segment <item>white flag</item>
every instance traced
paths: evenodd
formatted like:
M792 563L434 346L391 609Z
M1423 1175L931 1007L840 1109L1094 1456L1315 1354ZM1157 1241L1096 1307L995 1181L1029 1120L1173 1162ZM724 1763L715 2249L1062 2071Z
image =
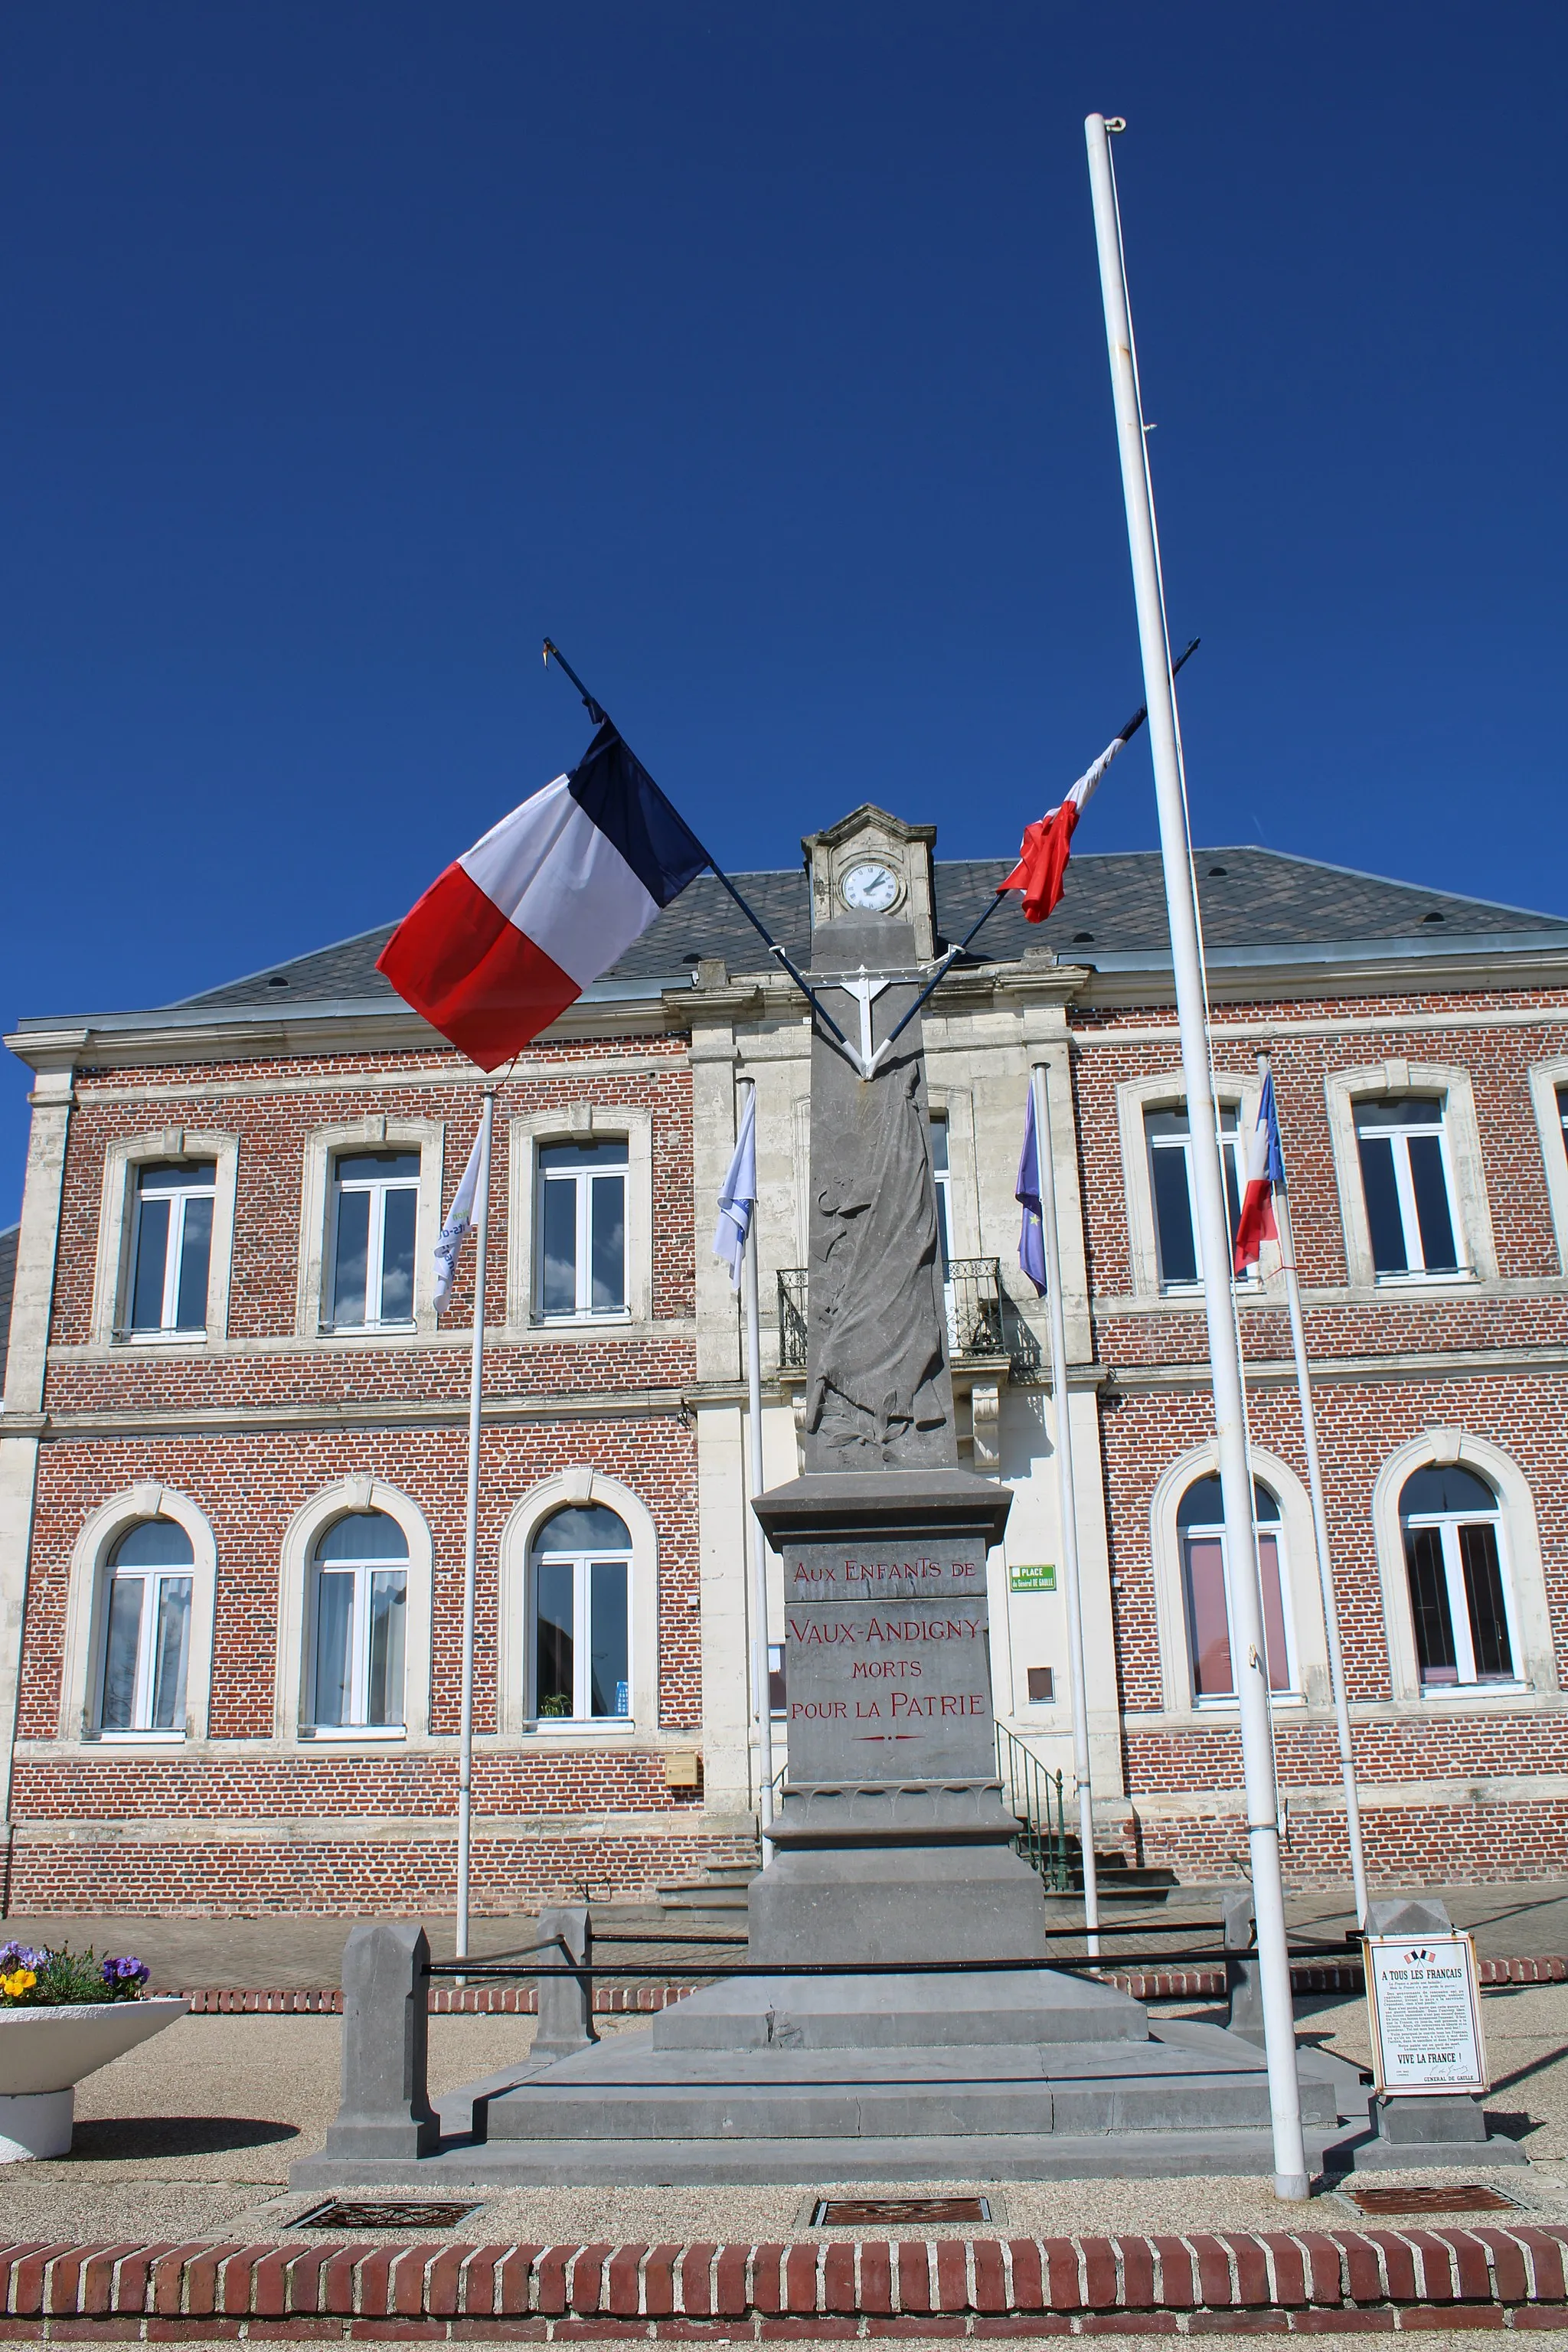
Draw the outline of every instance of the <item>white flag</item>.
M471 1227L480 1165L482 1129L476 1139L448 1215L433 1250L436 1282L435 1306L437 1315L444 1311L451 1294L458 1254Z
M713 1243L714 1254L730 1266L732 1288L740 1289L746 1242L756 1197L755 1158L755 1087L750 1088L735 1149L719 1199L719 1215Z

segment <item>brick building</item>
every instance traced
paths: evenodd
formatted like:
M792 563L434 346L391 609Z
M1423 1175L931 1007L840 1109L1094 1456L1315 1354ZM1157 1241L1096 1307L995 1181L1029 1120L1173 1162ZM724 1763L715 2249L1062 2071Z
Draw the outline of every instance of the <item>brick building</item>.
M471 1252L437 1323L429 1250L478 1124L477 1074L400 1004L373 971L380 931L156 1012L25 1022L9 1042L37 1075L0 1448L0 1706L10 1909L451 1907ZM1199 856L1221 1113L1244 1139L1257 1105L1257 1050L1273 1052L1317 1390L1371 1864L1399 1882L1559 1872L1568 1827L1568 1475L1560 1434L1568 1407L1568 924L1246 848ZM809 1166L808 1034L801 1003L705 877L515 1066L499 1101L479 1549L475 1904L499 1909L558 1887L639 1888L754 1851L755 1771L747 1718L743 1384L738 1311L708 1243L743 1076L758 1084L768 1483L796 1471ZM1031 933L1010 901L927 1012L928 1067L962 1446L1016 1496L991 1575L997 1717L1051 1767L1071 1764L1043 1322L1016 1269L1015 1179L1030 1059L1050 1064L1099 1813L1103 1843L1194 1877L1237 1873L1245 1843L1182 1089L1157 859L1082 856L1052 922ZM1346 1872L1325 1651L1282 1291L1269 1269L1240 1290L1290 1874L1315 1880ZM909 912L925 955L968 927L1004 868L933 861L934 833L865 809L807 844L806 872L747 877L747 892L797 955L856 871Z

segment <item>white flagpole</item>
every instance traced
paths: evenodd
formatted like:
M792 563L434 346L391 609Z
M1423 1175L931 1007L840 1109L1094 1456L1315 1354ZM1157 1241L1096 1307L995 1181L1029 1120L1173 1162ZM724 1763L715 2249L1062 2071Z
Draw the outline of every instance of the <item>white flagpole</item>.
M475 1302L471 1349L467 1497L465 1529L458 1832L458 1870L455 1958L462 1959L468 1955L471 1850L471 1801L475 1616L480 1428L489 1189L496 1087L488 1084L484 1090L474 1227L476 1241Z
M1047 1282L1047 1317L1051 1349L1060 1537L1068 1629L1071 1716L1082 1862L1085 1927L1089 1956L1100 1957L1097 1865L1094 1853L1091 1764L1088 1721L1086 1664L1067 1371L1067 1356L1053 1160L1050 1142L1047 1066L1037 1061L1031 1072L1038 1188Z
M1156 791L1194 1186L1226 1529L1226 1550L1273 2133L1274 2188L1280 2200L1304 2200L1310 2192L1303 2140L1279 1851L1279 1807L1250 1469L1244 1429L1239 1356L1232 1301L1230 1238L1212 1093L1176 707L1107 119L1095 112L1085 122L1104 310Z
M773 1804L768 1626L768 1543L753 1511L752 1518L752 1688L756 1724L759 1783L759 1821L763 1865L766 1867L773 1856L769 1833L773 1816ZM759 1202L752 1197L742 1269L747 1360L749 1471L752 1497L756 1498L763 1490L758 1265ZM753 1079L749 1082L754 1118L756 1087ZM753 1178L753 1193L760 1192L760 1182Z
M1348 1705L1348 1694L1330 1546L1321 1468L1286 1182L1282 1180L1275 1191L1274 1209L1286 1285L1305 1454L1307 1459L1318 1567L1327 1640L1357 1921L1363 1931L1367 1922L1368 1885ZM1268 1055L1258 1055L1259 1077L1267 1077L1269 1068Z

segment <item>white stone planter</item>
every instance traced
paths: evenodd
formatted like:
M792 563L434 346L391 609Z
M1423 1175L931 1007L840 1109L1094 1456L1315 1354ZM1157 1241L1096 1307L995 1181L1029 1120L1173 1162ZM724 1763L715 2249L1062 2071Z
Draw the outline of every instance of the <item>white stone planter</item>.
M160 1996L139 2000L0 2009L0 2163L66 2155L71 2147L76 2083L175 2021L190 2006L184 1996Z

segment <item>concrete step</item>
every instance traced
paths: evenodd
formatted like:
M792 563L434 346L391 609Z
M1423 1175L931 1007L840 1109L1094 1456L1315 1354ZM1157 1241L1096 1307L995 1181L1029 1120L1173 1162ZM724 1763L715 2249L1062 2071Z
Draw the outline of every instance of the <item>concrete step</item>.
M863 2053L904 2050L936 2051L943 2046L1131 2043L1147 2048L1150 2024L1143 2006L1110 1986L1044 1969L968 1974L958 1993L952 1975L731 1979L709 1987L658 2016L650 2032L655 2051L742 2053L752 2051ZM1251 2051L1230 2043L1236 2063L1257 2064Z

